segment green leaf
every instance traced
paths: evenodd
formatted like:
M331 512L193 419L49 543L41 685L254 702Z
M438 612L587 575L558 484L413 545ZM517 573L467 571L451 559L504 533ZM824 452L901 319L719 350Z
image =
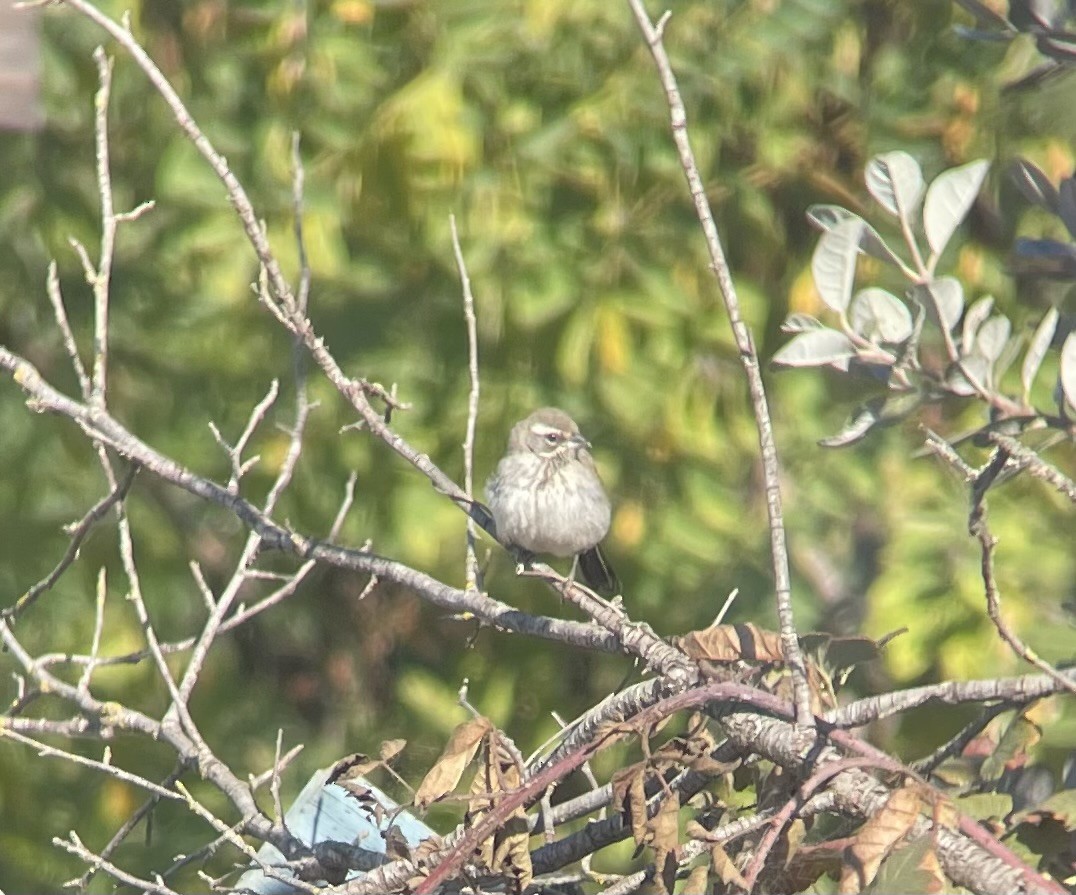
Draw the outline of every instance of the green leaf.
M1004 819L1012 812L1013 806L1012 796L1008 793L992 792L983 792L959 797L954 804L965 814L981 822L993 819Z
M1021 370L1021 381L1023 386L1025 403L1029 403L1032 385L1047 351L1053 339L1059 317L1057 307L1051 307L1044 316L1036 330L1027 351Z
M882 864L874 880L862 890L873 895L891 895L891 893L923 893L939 891L937 877L923 866L929 859L931 848L931 836L923 836L910 844L894 851Z
M860 221L863 226L863 233L859 245L860 250L877 259L897 267L902 267L902 261L877 232L874 228L857 215L840 206L824 204L817 204L809 207L806 214L809 223L822 231L829 231L842 222L852 220Z
M876 397L859 406L843 429L835 435L819 440L818 445L828 448L844 447L858 442L877 426L890 425L904 418L922 404L922 395L917 391L908 391L885 396Z
M781 331L785 333L793 334L818 330L826 328L817 318L806 314L796 313L788 316L781 326Z
M1005 348L1011 332L1011 325L1009 319L1001 315L995 315L983 324L976 337L976 350L993 363L998 359Z
M799 334L776 353L771 362L778 366L800 367L833 364L843 369L847 369L847 361L856 355L855 347L847 335L829 328Z
M1042 737L1042 729L1023 714L1017 714L1008 725L993 753L985 759L981 768L981 779L992 781L1000 779L1005 770L1022 766L1027 763L1030 750Z
M823 302L835 312L844 313L851 297L860 242L865 224L860 219L849 219L839 223L832 229L823 234L812 257L812 272L816 288Z
M897 150L871 158L866 168L865 177L867 189L885 210L910 226L912 222L912 217L923 196L924 181L920 167L914 158L906 152Z
M874 286L858 292L852 302L850 312L850 323L855 332L873 342L882 342L892 344L900 344L910 337L913 331L913 322L911 314L906 305L898 298L886 290Z
M962 284L953 277L942 277L929 283L916 286L913 294L926 308L928 318L937 325L951 331L960 320L964 307L964 296Z
M875 400L860 406L841 430L837 434L818 440L819 446L829 448L845 447L856 443L863 439L876 424L880 421L879 406Z
M1060 383L1062 392L1069 405L1076 407L1076 331L1068 335L1062 347L1060 365Z
M966 215L978 194L989 168L989 161L980 160L944 172L934 180L927 191L923 219L925 233L934 256L941 254L956 228Z
M961 350L961 354L970 354L974 349L978 329L989 316L994 304L994 296L984 296L972 304L964 316Z

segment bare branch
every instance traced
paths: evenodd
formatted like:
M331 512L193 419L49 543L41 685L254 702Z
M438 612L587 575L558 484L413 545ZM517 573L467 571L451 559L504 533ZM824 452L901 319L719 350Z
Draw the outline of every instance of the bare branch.
M0 345L0 368L11 373L14 380L29 396L34 407L59 413L72 419L90 435L139 463L154 474L194 495L218 504L234 513L258 535L262 545L343 568L370 573L410 588L435 604L455 613L469 613L493 626L588 648L618 652L622 649L615 639L589 625L527 614L482 594L454 589L419 571L369 552L340 547L298 534L277 524L261 510L219 484L194 473L140 441L106 412L92 409L65 396L51 387L28 361ZM645 632L639 629L635 636L642 637Z
M465 476L464 487L465 494L472 499L474 494L473 477L473 458L480 391L478 360L477 327L474 301L470 280L460 243L454 214L449 219L454 253L461 282L468 341L468 366L470 385L468 396L468 413L466 431L463 447ZM477 534L474 520L469 515L467 525L466 560L465 577L467 589L481 588L475 544Z
M91 660L86 663L78 684L79 692L88 692L93 672L96 668L104 617L104 608L107 589L107 579L106 570L102 567L99 571L95 604L95 620L89 656Z
M824 714L826 722L844 728L858 727L933 702L949 705L1000 701L1010 708L1069 688L1060 685L1052 675L1029 675L1023 677L966 681L950 681L864 698ZM1065 672L1069 681L1076 681L1076 667Z
M673 70L661 39L669 15L661 17L660 27L653 26L641 0L628 0L656 65L669 107L672 134L710 255L712 268L725 305L733 335L747 379L758 432L770 526L772 561L775 578L775 592L782 645L792 677L798 723L807 724L811 722L810 697L806 668L796 631L791 599L791 581L782 506L779 464L770 415L757 352L750 331L742 317L738 297L688 135L686 111Z
M14 619L37 600L42 594L51 589L71 564L77 559L81 546L92 529L108 512L111 508L124 500L138 471L138 465L130 465L124 473L123 477L109 493L97 503L76 523L69 527L70 540L62 558L50 573L34 585L11 606L0 610L0 618Z
M1039 455L1016 439L993 431L988 436L992 442L1004 449L1019 468L1027 470L1031 475L1046 482L1071 501L1076 503L1076 484L1055 468L1041 459Z
M146 895L180 895L159 880L148 880L126 872L116 865L88 849L73 830L68 835L69 839L54 838L53 843L97 870L103 870L119 882L136 888ZM78 885L81 880L72 880L71 885Z
M95 134L98 189L101 202L102 233L99 260L92 283L94 294L94 356L91 404L104 408L106 401L108 356L109 300L117 223L113 201L111 181L108 130L108 118L113 62L104 52L103 48L97 47L94 52L94 60L97 66L100 86L95 99Z
M61 332L64 346L79 382L81 395L84 401L89 401L92 385L81 359L63 300L58 277L56 261L54 260L49 263L47 278L47 292L56 320Z
M57 747L47 745L22 734L5 725L0 725L0 738L6 738L34 749L40 756L50 758L60 758L71 763L98 771L106 775L146 790L160 798L180 801L180 795L138 775L125 770L111 763L111 757L107 746L104 760L99 761L82 756Z
M988 526L985 502L985 487L980 491L973 486L973 506L969 521L969 532L978 540L981 550L980 566L987 602L988 615L1002 638L1018 656L1050 677L1071 694L1076 695L1076 681L1071 680L1040 657L1011 629L1001 614L1001 595L994 571L994 556L998 540L992 535ZM1000 447L997 452L1001 462L994 464L1002 468L1008 460L1007 452Z
M159 795L153 794L124 822L101 851L98 857L107 861L111 856L133 831L142 820L148 816L161 800ZM171 773L160 783L161 788L171 790L174 785L180 778L185 769L185 765L181 761ZM84 891L100 868L96 865L92 865L78 881L79 891Z

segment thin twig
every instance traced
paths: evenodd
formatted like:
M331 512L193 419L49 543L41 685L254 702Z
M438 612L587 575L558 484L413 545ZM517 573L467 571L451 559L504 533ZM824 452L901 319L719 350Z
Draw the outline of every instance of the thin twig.
M94 670L96 669L104 617L104 609L107 590L107 576L106 571L103 566L99 571L96 591L95 608L95 620L89 656L91 660L86 663L78 683L79 692L88 692Z
M772 561L775 578L775 592L783 651L792 677L797 724L811 724L810 692L805 663L796 630L791 598L791 581L782 506L778 457L768 405L757 352L750 331L742 317L737 294L706 192L689 140L685 107L662 38L668 14L662 17L657 26L652 23L641 0L628 0L655 62L669 107L672 134L710 255L711 263L745 372L758 432L770 528Z
M0 617L14 619L37 600L42 594L51 589L71 564L77 559L83 542L95 525L104 518L112 507L125 499L139 468L136 464L132 464L125 470L123 477L109 493L99 501L77 522L67 528L70 539L64 555L51 572L34 585L11 606L0 610Z
M99 854L100 859L107 860L134 830L141 821L148 816L161 800L161 796L152 793L143 804L122 824ZM181 777L186 768L185 764L181 760L170 774L161 782L160 786L165 789L171 789ZM78 890L84 893L100 867L95 865L89 868L78 881Z
M53 309L54 315L61 332L64 346L79 382L80 392L84 401L89 401L92 388L91 382L80 356L63 300L58 275L56 261L52 260L49 264L46 282L48 296Z
M130 30L104 13L88 0L64 0L65 4L101 27L127 51L167 104L180 128L221 181L261 266L259 293L265 305L279 322L295 335L332 384L360 415L363 426L426 476L437 490L446 495L480 525L492 533L492 521L482 505L475 502L423 452L414 448L389 427L385 417L370 404L370 397L383 401L389 409L405 406L392 393L376 383L346 375L308 319L283 274L249 196L228 165L192 117L176 91Z
M991 432L988 436L990 440L1008 453L1013 463L1033 476L1048 483L1072 502L1076 503L1076 484L1051 465L1042 460L1039 455L1016 439L996 432Z
M928 755L911 763L912 769L927 778L947 759L961 754L966 746L997 716L1011 710L1013 706L1007 703L999 703L992 706L985 707L978 717L969 722L954 736L934 750Z
M974 501L969 523L970 534L978 540L981 550L980 568L987 602L988 615L1002 638L1018 656L1050 677L1071 694L1076 695L1076 682L1071 680L1040 657L1018 637L1001 615L1001 595L994 571L994 559L997 543L988 526L984 494L980 494ZM1007 458L1007 453L999 447L999 454ZM999 465L1004 466L1004 461Z
M232 468L232 473L228 487L233 493L238 493L240 481L245 474L261 459L256 456L244 461L242 455L257 428L264 420L271 407L275 402L279 393L279 380L273 379L265 396L253 409L242 432L234 445L229 444L214 423L210 422L209 426L217 442L227 454Z
M94 350L91 404L104 408L107 388L109 303L111 279L117 224L112 195L109 151L108 120L113 62L99 45L93 55L98 71L100 86L95 98L95 131L98 190L101 201L102 228L99 260L92 284L94 295Z
M104 760L91 759L63 749L40 742L18 732L7 726L0 726L0 739L8 739L34 749L41 757L48 757L60 758L70 763L95 770L115 779L146 790L160 798L175 800L182 800L178 794L157 784L150 780L119 767L111 762L111 757L107 746Z
M122 884L133 887L145 895L180 895L162 882L141 878L122 869L110 861L88 849L74 831L68 833L68 839L54 837L52 843L78 858L96 871L103 870ZM72 885L78 885L79 879L70 881Z
M480 391L478 359L477 326L474 301L470 280L460 242L454 215L450 215L449 220L455 258L461 282L468 343L468 366L470 386L468 396L468 412L465 438L463 444L464 466L464 490L468 498L474 498L473 468L475 437ZM465 572L466 588L481 590L480 571L475 548L477 532L474 520L469 514L467 522Z
M796 793L785 802L781 809L773 814L767 829L761 840L754 850L749 863L743 874L747 892L754 892L755 885L780 834L795 816L799 816L805 803L827 782L837 775L851 768L872 767L876 764L872 759L861 757L842 759L826 763L814 770L809 779L805 781Z
M280 772L282 765L281 757L282 750L283 732L282 728L278 728L275 745L274 758L272 769L270 788L276 818L280 823L284 823L285 816L280 793Z

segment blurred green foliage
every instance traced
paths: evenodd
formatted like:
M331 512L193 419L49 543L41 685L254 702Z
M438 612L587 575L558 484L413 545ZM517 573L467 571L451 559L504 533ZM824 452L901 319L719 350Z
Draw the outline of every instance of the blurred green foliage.
M297 270L291 215L290 134L301 132L314 324L349 373L396 385L413 409L393 419L400 433L460 480L467 383L466 340L447 217L456 214L477 300L483 390L475 474L481 482L501 453L510 423L540 404L560 404L582 421L617 507L609 546L631 613L668 635L708 625L733 587L740 591L729 618L775 626L765 506L744 382L668 130L665 98L626 4L594 0L292 3L108 2L106 12L132 11L132 26L249 191L290 276ZM900 148L913 152L929 175L980 156L1002 162L1023 152L1055 176L1072 170L1072 146L1053 131L1072 104L1071 77L1045 98L1004 98L998 86L1024 50L960 41L948 1L716 0L675 4L666 40L683 89L693 141L750 324L765 359L784 341L777 327L789 311L814 311L806 206L831 201L868 214L861 175L871 153ZM456 689L469 677L470 700L530 751L555 730L551 709L569 718L621 683L627 662L484 631L442 615L404 591L383 584L359 603L364 580L323 571L295 597L219 643L193 702L207 739L242 774L269 766L276 732L308 746L285 784L294 793L314 768L393 736L409 738L402 771L417 780L457 720ZM274 376L284 393L253 447L264 462L246 481L246 494L260 498L284 454L292 391L292 346L249 289L257 268L221 188L130 59L118 53L110 119L117 207L155 198L156 210L121 230L113 284L111 409L145 441L201 473L227 479L228 467L206 424L233 438ZM823 452L814 442L838 429L856 393L827 373L797 372L768 377L783 468L799 627L880 635L904 626L882 665L852 679L859 689L1024 672L986 619L976 545L967 537L965 488L932 460L914 457L922 437L911 423L843 452ZM45 265L54 257L84 358L90 353L91 296L68 238L95 246L100 235L91 139L97 29L64 8L47 12L44 68L49 124L39 135L0 134L0 340L30 358L58 388L76 388L44 295ZM341 539L400 559L457 585L463 582L464 517L400 459L359 431L339 432L352 419L329 385L313 375L314 412L297 478L277 515L310 534L325 532L353 469L359 495ZM79 517L105 490L91 449L70 423L27 413L17 387L0 385L0 589L7 605L52 568L67 544L61 525ZM138 792L10 745L0 745L0 889L52 888L81 870L48 843L73 828L97 848L142 800ZM1062 608L1076 579L1071 510L1034 481L1015 480L990 498L1006 617L1046 660L1072 659L1073 628ZM205 613L187 565L198 560L212 586L228 579L243 533L230 515L141 475L130 500L143 588L162 640L196 633ZM126 603L113 532L102 526L58 586L17 626L21 638L39 651L86 651L98 568L110 572L104 655L137 648L142 636ZM978 208L947 261L971 297L987 292L1030 329L1053 294L1018 293L1004 269L1008 239L1037 221ZM183 810L160 809L148 843L135 836L120 854L134 866L158 868L210 838ZM873 737L908 759L927 753L966 719L953 711L890 722ZM569 611L540 587L516 580L503 552L490 548L488 586L494 596L544 614ZM94 678L101 695L157 710L165 698L149 667L119 667ZM1056 767L1076 743L1073 704L1045 706L1042 761ZM173 768L166 751L118 741L113 751L154 779ZM971 403L935 408L930 426L953 434L977 424L982 412ZM1049 458L1074 473L1071 451ZM6 699L15 695L5 656Z

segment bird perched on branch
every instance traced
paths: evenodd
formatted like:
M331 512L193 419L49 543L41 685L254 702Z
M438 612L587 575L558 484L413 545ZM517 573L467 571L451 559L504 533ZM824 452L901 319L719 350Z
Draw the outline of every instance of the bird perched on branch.
M485 487L499 540L507 546L518 548L529 554L547 554L559 557L573 556L573 575L577 565L585 582L597 592L607 597L619 592L619 582L598 546L610 527L611 507L590 453L590 445L570 416L560 409L549 407L537 410L512 427L507 450Z

